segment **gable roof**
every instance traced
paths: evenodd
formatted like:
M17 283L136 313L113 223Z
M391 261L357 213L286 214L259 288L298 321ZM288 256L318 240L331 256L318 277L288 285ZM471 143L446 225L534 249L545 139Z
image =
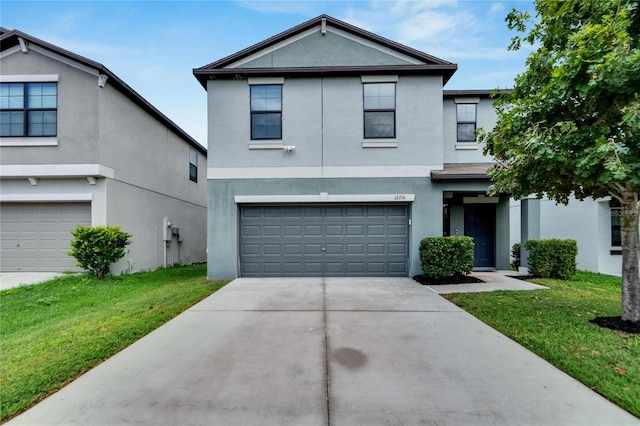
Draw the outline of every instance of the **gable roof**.
M350 76L372 74L395 74L442 75L444 84L448 81L457 69L457 65L377 35L324 14L231 55L209 64L193 70L194 75L205 89L207 79L230 79L245 78L251 76L287 76L291 77L332 76ZM256 53L269 48L288 39L318 26L326 26L332 27L414 59L421 63L402 65L337 66L286 67L252 68L245 67L239 68L229 66Z
M55 53L63 57L71 60L93 69L108 77L106 83L111 85L144 110L156 119L164 124L174 133L195 149L206 156L208 151L198 142L167 117L107 68L102 64L59 47L17 30L10 30L0 26L0 53L26 42L27 45L35 45Z

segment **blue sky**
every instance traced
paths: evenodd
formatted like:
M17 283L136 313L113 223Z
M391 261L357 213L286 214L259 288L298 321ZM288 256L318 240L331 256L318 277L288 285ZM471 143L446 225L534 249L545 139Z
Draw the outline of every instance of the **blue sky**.
M10 29L17 29L103 64L206 147L206 93L193 76L191 70L215 61L324 13L382 36L457 64L459 69L444 89L487 89L511 87L514 77L523 71L528 48L513 53L506 50L512 35L507 28L504 18L511 9L533 11L533 1L435 0L410 1L404 0L296 1L57 1L1 0L0 5L0 25Z

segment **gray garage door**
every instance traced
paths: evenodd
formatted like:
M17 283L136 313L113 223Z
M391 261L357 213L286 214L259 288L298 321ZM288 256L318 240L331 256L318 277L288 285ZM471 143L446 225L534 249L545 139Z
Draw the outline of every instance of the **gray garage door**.
M35 204L27 203L23 204L3 203L0 206L0 234L1 244L0 271L7 272L59 272L74 270L75 259L65 254L70 248L71 232L77 224L91 226L91 209L89 203L51 203Z
M246 277L257 276L408 276L409 236L409 214L407 205L360 205L332 206L243 206L240 210L240 253L241 275Z

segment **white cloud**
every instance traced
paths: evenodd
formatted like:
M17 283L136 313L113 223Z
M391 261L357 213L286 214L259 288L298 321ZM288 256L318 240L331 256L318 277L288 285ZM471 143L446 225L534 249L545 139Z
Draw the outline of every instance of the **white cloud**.
M504 9L504 5L500 2L496 2L492 3L490 8L489 9L489 13L491 14L502 13Z

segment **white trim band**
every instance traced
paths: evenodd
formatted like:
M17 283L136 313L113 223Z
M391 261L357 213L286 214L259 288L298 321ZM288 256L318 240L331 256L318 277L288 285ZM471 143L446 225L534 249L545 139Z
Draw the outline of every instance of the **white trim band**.
M71 177L85 177L89 176L109 178L114 178L114 170L106 166L99 164L43 164L41 165L0 165L0 177L5 178L14 178L37 177L43 178L48 177L58 178Z
M54 137L53 138L49 137L4 137L0 139L0 146L9 147L22 147L45 146L58 146L58 139Z
M442 166L335 166L331 167L250 167L228 168L207 168L207 179L249 179L282 178L292 179L299 178L360 178L383 177L430 177L431 171L438 170L442 170Z
M0 202L88 202L92 201L93 194L89 193L72 194L66 193L64 194L0 194Z
M251 85L280 85L284 84L284 77L248 77L248 84Z
M361 82L364 83L386 83L390 82L397 83L398 81L398 75L362 75L361 78Z
M317 195L244 195L234 196L234 200L236 204L266 204L275 203L279 204L306 203L371 203L375 202L394 203L406 203L415 201L415 194L335 194L321 193Z
M59 74L31 74L29 75L0 75L0 82L5 83L11 83L15 82L18 83L41 82L59 82Z

